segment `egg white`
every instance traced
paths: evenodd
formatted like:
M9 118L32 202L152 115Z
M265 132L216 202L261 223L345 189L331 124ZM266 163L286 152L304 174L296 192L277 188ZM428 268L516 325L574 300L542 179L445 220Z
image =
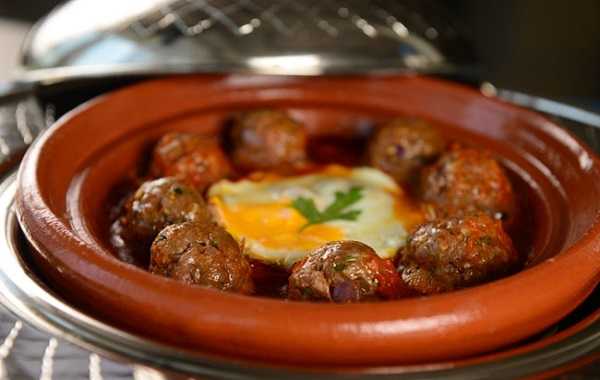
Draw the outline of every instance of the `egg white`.
M381 258L392 258L405 243L410 229L421 218L420 214L407 200L402 190L391 177L376 169L368 167L348 168L331 165L311 174L288 177L269 177L253 180L243 180L235 182L224 180L213 185L209 190L209 202L221 223L244 247L246 254L260 260L288 267L306 256L314 249L330 240L356 240L371 246ZM299 197L311 198L319 210L323 210L334 201L336 192L346 192L353 187L362 187L362 198L347 209L362 211L356 220L334 220L300 230L307 220L290 204Z

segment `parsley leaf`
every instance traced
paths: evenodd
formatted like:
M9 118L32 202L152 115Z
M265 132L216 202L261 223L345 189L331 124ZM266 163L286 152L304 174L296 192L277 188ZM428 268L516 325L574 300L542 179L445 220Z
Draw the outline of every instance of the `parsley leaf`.
M309 221L314 220L318 220L321 216L319 211L318 211L314 202L312 199L300 197L293 201L292 206L297 210Z
M324 223L333 220L344 220L355 221L361 214L363 210L346 210L351 206L363 198L361 187L352 187L346 192L336 192L334 201L322 212L318 210L313 200L309 198L299 197L292 202L292 207L295 209L307 219L307 223L299 230L301 231L312 225Z

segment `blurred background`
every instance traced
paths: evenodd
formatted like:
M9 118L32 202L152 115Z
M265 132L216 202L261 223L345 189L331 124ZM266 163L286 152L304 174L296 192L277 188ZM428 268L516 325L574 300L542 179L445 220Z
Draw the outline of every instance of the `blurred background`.
M499 86L557 99L600 111L600 0L586 0L562 1L558 0L442 0L460 23L464 25L478 60L487 68L486 79ZM17 63L18 51L26 32L35 21L47 13L61 1L54 0L0 0L0 46L2 50L0 57L0 79L6 79Z

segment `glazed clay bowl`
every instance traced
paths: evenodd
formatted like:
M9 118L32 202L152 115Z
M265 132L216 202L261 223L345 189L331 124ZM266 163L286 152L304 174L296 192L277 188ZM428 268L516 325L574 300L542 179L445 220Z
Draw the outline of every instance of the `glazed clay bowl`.
M20 223L35 251L34 259L46 278L70 303L94 316L133 333L194 351L272 363L311 366L357 366L420 363L465 357L506 346L526 338L561 319L588 295L600 278L600 226L596 223L600 204L595 198L600 192L600 172L598 158L571 135L538 114L485 97L476 91L446 82L418 77L329 77L316 78L225 76L191 76L155 80L131 86L91 101L62 118L33 145L20 168L17 207ZM436 122L447 137L492 150L514 177L529 227L520 231L526 238L527 267L512 276L480 286L441 295L377 303L333 304L298 302L239 295L183 285L118 260L109 249L106 237L107 211L112 189L139 169L140 160L160 135L171 130L189 130L209 134L218 132L236 110L260 107L281 107L306 124L311 135L359 134L369 125L396 115L421 117Z

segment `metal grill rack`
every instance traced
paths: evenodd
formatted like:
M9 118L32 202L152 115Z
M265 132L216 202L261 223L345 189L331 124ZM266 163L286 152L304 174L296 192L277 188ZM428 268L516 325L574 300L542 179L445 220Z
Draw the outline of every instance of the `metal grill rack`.
M394 34L401 38L408 36L409 29L425 36L432 40L444 36L456 36L456 30L451 26L445 25L443 30L439 30L429 22L425 20L421 14L401 3L374 1L369 4L338 0L324 2L315 0L301 2L293 1L285 1L275 2L267 0L222 0L218 1L196 0L179 0L158 9L141 19L133 22L129 27L145 39L172 26L185 36L196 36L214 27L221 27L229 33L235 36L247 35L266 24L278 33L288 37L307 29L311 29L325 33L321 37L338 38L340 34L335 24L344 24L353 25L363 38L373 38L380 34ZM291 22L286 14L302 15Z

